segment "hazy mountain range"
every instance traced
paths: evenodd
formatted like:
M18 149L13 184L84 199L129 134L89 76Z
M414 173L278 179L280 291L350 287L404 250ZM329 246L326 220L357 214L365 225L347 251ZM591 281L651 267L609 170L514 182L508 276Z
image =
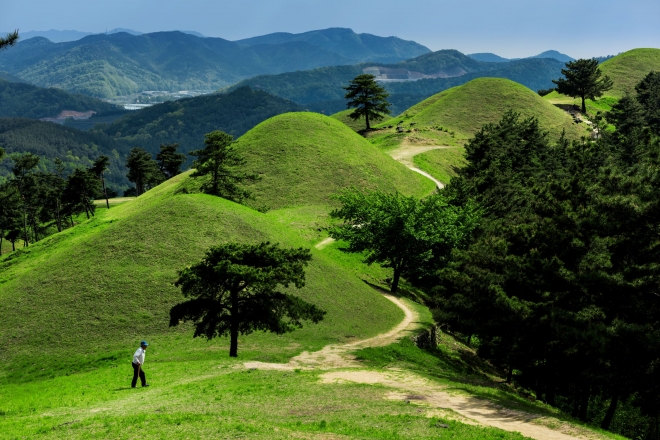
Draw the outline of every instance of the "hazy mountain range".
M0 54L0 69L24 81L43 87L56 87L101 98L108 98L149 90L213 90L258 75L313 69L324 66L349 65L364 62L394 63L428 53L429 49L417 43L393 37L381 37L365 34L356 34L351 29L334 28L295 35L264 36L260 42L251 41L233 42L219 38L203 38L180 32L163 32L135 35L124 32L90 35L75 41L55 43L44 37L36 37L21 41L14 47Z
M519 60L521 58L505 58L495 54L491 53L475 53L466 55L476 60L486 62L507 62ZM559 52L555 50L548 50L536 55L526 58L550 58L566 63L564 62L574 61L574 58L567 55Z

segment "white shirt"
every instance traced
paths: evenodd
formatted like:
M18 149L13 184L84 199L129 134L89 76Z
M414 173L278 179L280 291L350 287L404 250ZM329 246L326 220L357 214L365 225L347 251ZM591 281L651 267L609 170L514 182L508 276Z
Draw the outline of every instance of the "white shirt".
M139 347L134 354L133 359L133 363L141 365L144 363L145 355L146 351L141 347Z

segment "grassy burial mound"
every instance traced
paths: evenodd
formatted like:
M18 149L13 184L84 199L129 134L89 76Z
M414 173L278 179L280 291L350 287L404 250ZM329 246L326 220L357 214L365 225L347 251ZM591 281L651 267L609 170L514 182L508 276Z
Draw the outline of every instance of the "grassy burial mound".
M526 117L536 117L543 128L549 132L552 138L558 138L564 129L569 138L578 138L586 133L584 128L574 123L570 115L552 105L536 93L522 85L506 79L494 78L480 78L471 81L467 84L444 91L429 98L412 107L401 115L379 126L384 127L401 123L403 129L412 129L408 136L411 140L429 138L434 141L444 133L454 133L453 138L457 140L468 140L485 124L498 122L507 110L514 110ZM386 133L392 132L396 129L386 129Z
M257 205L265 205L273 209L306 205L325 205L333 203L331 197L344 188L351 186L389 191L397 190L403 194L423 196L433 191L433 182L409 170L403 165L395 161L338 120L315 113L289 113L275 117L263 122L240 138L236 145L241 154L246 157L249 171L260 173L263 178L251 187Z
M366 123L364 118L362 117L356 120L351 119L349 116L355 109L348 109L343 111L330 115L330 117L338 120L343 123L356 132L360 132L366 128ZM376 121L376 123L382 122L386 122L393 118L389 115L384 115L383 119L379 121ZM374 123L371 120L370 123Z
M606 96L612 96L616 98L621 98L627 93L635 94L635 87L650 71L660 71L660 49L652 48L642 48L631 50L618 55L604 62L599 66L604 75L608 75L613 81L614 85L612 90L606 92Z
M298 236L260 213L217 197L201 194L183 194L177 190L189 180L187 173L166 182L135 200L99 212L95 218L79 226L47 238L23 251L0 258L0 379L21 380L79 370L125 358L138 340L145 338L168 348L168 352L187 353L198 349L196 356L227 357L228 339L193 340L191 326L173 330L168 327L170 307L184 299L173 285L179 269L199 261L210 246L228 242L256 243L267 240L291 247L307 246ZM282 360L284 356L305 350L318 349L329 343L371 336L388 330L403 318L401 311L353 274L351 269L331 260L313 249L313 259L307 270L307 285L301 290L292 289L303 298L327 311L325 319L318 325L310 324L298 331L282 336L258 334L239 338L239 355L243 359Z

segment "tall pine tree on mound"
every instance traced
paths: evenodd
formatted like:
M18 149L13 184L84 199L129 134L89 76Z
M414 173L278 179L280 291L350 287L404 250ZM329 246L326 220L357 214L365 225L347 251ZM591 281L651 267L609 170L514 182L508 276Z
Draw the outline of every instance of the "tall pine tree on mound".
M557 92L563 94L576 98L581 98L582 106L582 112L586 114L586 107L585 100L589 99L593 100L603 95L604 92L610 90L613 85L612 80L606 75L601 78L602 74L598 66L598 60L594 59L581 59L566 63L566 69L560 70L565 77L556 80L552 80L556 87Z
M389 107L392 105L385 99L390 96L383 87L379 86L375 80L375 76L368 74L361 74L351 80L349 86L343 88L347 91L345 98L349 100L347 107L356 109L349 116L353 121L365 117L367 131L371 128L370 121L383 119L383 114L390 114Z
M181 271L175 285L181 288L183 294L188 300L173 307L170 313L170 326L176 326L182 321L193 321L195 325L194 337L203 336L210 338L230 334L230 357L237 357L238 343L238 334L249 334L256 330L268 331L278 334L283 334L302 327L302 320L308 320L317 323L322 320L326 312L296 296L278 291L278 286L287 287L292 284L297 288L302 288L306 282L304 268L312 258L308 249L285 249L276 244L265 242L257 245L227 244L211 248L202 261Z
M241 186L244 181L258 181L258 175L241 172L239 169L246 164L245 158L239 154L233 146L233 136L218 130L205 134L205 148L193 151L188 154L198 157L193 164L196 170L191 177L209 176L209 180L202 184L202 190L208 194L214 195L238 202L250 197L250 192Z

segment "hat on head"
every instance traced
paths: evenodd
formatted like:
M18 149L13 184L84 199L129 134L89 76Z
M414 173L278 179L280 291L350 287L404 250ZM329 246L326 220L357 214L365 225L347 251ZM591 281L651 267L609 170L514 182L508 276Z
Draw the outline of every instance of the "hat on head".
M148 341L142 340L140 344L142 345L140 346L147 346L150 345L146 342Z

